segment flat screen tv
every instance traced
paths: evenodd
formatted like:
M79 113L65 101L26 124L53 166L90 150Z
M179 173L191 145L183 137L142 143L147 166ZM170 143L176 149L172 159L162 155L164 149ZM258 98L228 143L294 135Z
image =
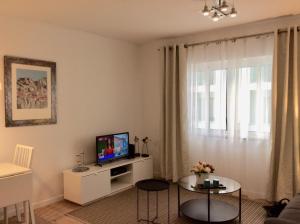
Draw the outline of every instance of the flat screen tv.
M97 164L101 165L102 164L126 157L128 156L129 142L129 133L127 132L123 132L125 133L111 134L112 135L98 136L96 138L96 148L97 160Z

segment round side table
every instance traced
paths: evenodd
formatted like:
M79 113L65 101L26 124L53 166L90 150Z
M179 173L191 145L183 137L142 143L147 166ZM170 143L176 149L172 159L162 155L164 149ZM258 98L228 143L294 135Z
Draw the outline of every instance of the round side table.
M136 183L137 191L137 220L138 222L143 221L150 223L150 222L156 224L158 223L154 221L159 218L158 217L158 192L160 191L167 190L168 192L168 222L169 224L170 216L170 211L169 213L170 207L170 183L164 180L154 179L145 179L147 180L143 180ZM139 190L142 190L147 192L147 219L140 219L139 216ZM149 192L156 192L156 216L151 220L150 221L149 200Z

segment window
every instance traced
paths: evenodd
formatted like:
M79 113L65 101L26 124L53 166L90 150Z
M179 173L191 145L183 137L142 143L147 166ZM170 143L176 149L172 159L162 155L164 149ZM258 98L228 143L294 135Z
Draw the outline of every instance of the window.
M226 128L226 103L224 103L226 100L226 70L213 70L208 72L208 75L200 72L196 74L197 84L195 89L196 93L196 103L195 107L196 117L196 127L201 129L210 128L208 129L220 130L218 129L225 130Z
M187 93L186 102L188 117L189 134L204 134L226 136L237 136L241 138L256 137L269 137L271 118L271 103L272 71L274 41L272 35L266 35L253 38L244 38L231 41L223 41L187 47Z
M249 104L250 102L249 109L249 131L253 131L255 132L260 130L264 132L269 132L270 128L271 118L270 114L271 112L271 75L272 73L270 64L269 66L263 65L265 66L247 67L240 69L241 75L247 75L249 72L250 78L248 85L247 91L249 91Z
M190 126L193 127L194 131L201 132L215 133L219 131L235 133L239 131L241 138L248 137L249 133L255 133L257 136L269 133L271 120L271 88L272 66L270 62L265 64L258 64L251 66L235 67L228 67L213 69L212 66L207 66L212 68L205 71L198 71L191 75L189 85L195 85L191 93L190 111L194 118L190 120ZM234 128L229 128L231 122ZM203 67L199 64L198 69Z

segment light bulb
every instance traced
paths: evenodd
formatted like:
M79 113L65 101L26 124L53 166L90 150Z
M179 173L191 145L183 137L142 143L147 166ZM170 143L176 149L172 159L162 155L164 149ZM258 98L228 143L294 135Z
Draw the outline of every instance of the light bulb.
M219 21L219 18L218 17L214 17L211 19L215 22Z
M219 17L217 13L215 12L213 16L212 15L212 20L215 22L219 21Z
M228 10L228 6L226 2L227 1L223 1L221 6L220 9L222 12L226 12Z
M231 17L233 18L237 16L237 12L235 8L234 7L231 9L230 16Z
M209 14L209 10L207 5L205 5L203 11L202 12L204 16L208 16Z

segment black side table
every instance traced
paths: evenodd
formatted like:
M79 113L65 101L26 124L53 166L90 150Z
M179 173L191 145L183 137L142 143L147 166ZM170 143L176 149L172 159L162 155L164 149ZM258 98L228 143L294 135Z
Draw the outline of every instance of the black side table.
M147 221L145 222L150 223L158 224L154 221L158 218L158 193L159 191L168 190L168 222L169 224L170 217L169 213L170 207L170 186L169 182L165 181L166 180L152 179L146 179L148 180L143 180L136 183L137 191L137 220L138 222L143 221ZM139 216L139 190L147 191L147 219L140 219ZM149 192L156 192L156 216L151 220L150 221L149 203Z

